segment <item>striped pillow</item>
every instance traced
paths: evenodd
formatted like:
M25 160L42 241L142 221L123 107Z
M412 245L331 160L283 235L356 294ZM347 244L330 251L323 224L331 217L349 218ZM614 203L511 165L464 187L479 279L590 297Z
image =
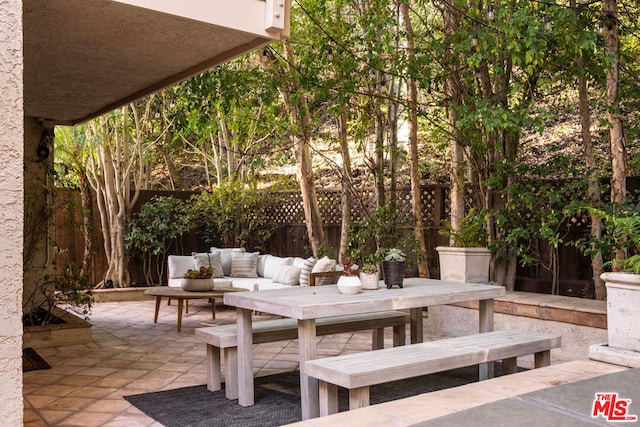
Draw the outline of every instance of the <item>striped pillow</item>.
M309 257L304 263L301 269L299 283L301 287L305 287L309 286L309 275L311 272L317 261L315 257Z
M257 264L259 252L250 253L244 252L236 252L232 252L231 269L230 277L245 278L257 278Z
M213 272L212 278L223 278L223 271L221 259L221 255L219 252L207 253L197 253L193 252L192 255L194 259L195 269L198 270L202 267L212 268Z

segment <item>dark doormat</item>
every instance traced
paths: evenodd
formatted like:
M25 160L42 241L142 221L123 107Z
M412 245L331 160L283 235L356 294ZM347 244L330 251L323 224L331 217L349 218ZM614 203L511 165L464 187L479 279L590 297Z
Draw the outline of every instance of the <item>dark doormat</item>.
M176 389L165 391L126 396L124 398L151 418L167 427L178 426L231 426L254 427L278 426L301 421L299 381L299 371L294 371L255 379L255 406L239 407L238 401L226 399L224 389L216 392L209 392L204 385ZM370 389L370 404L375 404L478 381L478 367L469 367L375 386ZM346 411L348 407L348 392L344 389L339 389L339 403L340 411ZM500 371L500 364L496 365L496 376Z
M49 369L52 367L32 348L23 348L23 372L35 371L36 370Z

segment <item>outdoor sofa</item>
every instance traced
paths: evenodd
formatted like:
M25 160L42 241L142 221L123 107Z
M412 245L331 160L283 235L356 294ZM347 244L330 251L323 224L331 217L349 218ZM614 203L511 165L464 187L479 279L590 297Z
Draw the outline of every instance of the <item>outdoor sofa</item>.
M335 283L342 270L342 266L338 266L335 260L325 257L318 259L311 257L306 259L301 257L282 257L256 252L248 252L243 248L218 248L212 247L210 252L200 253L194 253L190 256L168 255L168 287L180 287L184 274L190 269L198 270L201 266L213 268L213 275L214 289L229 287L243 288L251 291L277 289L293 286L306 286L323 285Z

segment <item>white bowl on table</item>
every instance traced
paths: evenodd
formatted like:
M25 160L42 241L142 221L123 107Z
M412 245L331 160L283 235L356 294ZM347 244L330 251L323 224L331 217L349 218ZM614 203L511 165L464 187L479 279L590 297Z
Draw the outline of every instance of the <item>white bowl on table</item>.
M338 280L337 285L339 292L343 294L357 294L362 289L362 285L359 276L341 276Z

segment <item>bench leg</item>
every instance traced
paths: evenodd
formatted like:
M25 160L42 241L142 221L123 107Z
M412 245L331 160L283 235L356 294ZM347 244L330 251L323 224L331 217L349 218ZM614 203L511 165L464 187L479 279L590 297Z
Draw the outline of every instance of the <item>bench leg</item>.
M238 399L238 358L237 347L224 348L225 364L225 394L228 400Z
M549 350L541 352L535 353L534 359L534 364L535 368L541 368L539 367L549 366L551 361L550 350Z
M505 359L502 360L502 375L513 374L517 372L517 359L518 358L514 357L513 358L509 358Z
M406 328L404 324L402 325L398 325L393 327L393 345L394 347L401 346L405 345L406 341Z
M349 390L349 409L352 410L360 408L369 406L370 401L369 386L365 387L354 388Z
M324 416L334 414L338 412L338 389L337 385L328 383L324 381L319 381L319 404L320 416Z
M207 344L206 348L207 350L206 360L207 378L207 389L210 391L216 391L221 390L221 371L220 348Z
M372 350L376 350L385 348L384 347L384 328L377 328L372 330Z

